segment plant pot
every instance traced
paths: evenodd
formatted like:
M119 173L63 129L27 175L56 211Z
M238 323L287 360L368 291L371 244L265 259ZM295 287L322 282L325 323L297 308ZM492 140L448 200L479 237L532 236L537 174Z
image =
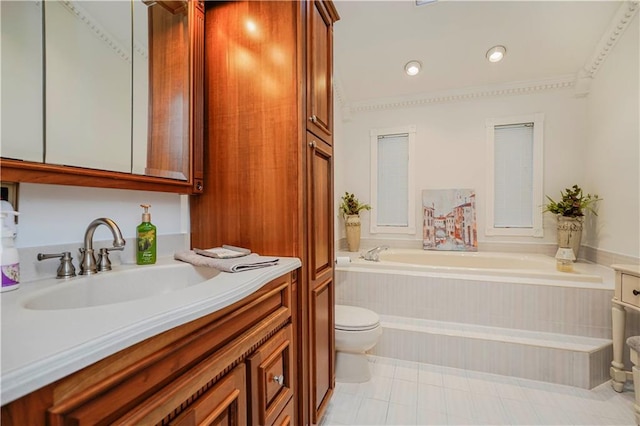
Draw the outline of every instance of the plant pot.
M360 219L358 215L348 215L345 219L346 235L347 239L348 249L351 252L357 252L360 246L361 226Z
M572 249L577 260L578 254L580 248L583 225L583 217L574 217L558 216L557 233L557 238L558 246L564 248L572 248Z

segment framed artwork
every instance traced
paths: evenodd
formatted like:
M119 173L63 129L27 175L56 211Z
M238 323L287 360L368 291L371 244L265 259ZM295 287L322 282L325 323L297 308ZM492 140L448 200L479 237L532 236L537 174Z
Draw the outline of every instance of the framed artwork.
M423 221L423 249L428 250L471 251L477 251L477 231L475 205L475 191L471 189L447 189L443 190L422 190Z

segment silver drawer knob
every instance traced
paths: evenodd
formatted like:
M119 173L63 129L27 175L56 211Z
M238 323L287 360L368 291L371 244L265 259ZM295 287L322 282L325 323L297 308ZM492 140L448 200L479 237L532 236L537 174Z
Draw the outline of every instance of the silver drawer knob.
M284 383L284 375L276 375L278 376L273 376L273 380L274 382L280 384L278 385L283 385Z

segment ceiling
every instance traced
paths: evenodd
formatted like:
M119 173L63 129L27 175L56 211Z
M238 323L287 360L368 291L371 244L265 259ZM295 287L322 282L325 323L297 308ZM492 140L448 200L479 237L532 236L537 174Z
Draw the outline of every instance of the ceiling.
M445 0L417 7L414 0L377 1L355 0L333 0L341 18L334 26L334 75L342 102L354 102L448 91L466 88L492 86L508 83L548 79L577 74L589 61L621 5L621 1L465 1ZM489 63L484 54L494 45L504 45L508 51L502 62ZM421 73L414 77L407 76L403 70L405 63L413 59L419 60L423 65Z

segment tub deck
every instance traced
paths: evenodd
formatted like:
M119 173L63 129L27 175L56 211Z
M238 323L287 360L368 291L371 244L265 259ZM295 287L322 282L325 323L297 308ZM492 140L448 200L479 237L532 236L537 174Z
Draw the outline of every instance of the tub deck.
M539 254L521 254L494 252L438 252L413 249L391 249L381 253L379 262L363 260L358 253L338 252L336 257L351 257L350 266L337 266L336 270L345 270L359 268L384 272L397 271L402 274L421 274L437 276L475 279L479 277L500 282L516 281L544 285L557 285L580 286L591 288L614 288L615 276L613 269L599 265L580 261L573 264L574 272L561 272L557 270L555 258Z
M555 258L534 256L544 271L522 269L522 262L512 269L481 268L472 263L462 266L423 265L385 260L394 257L381 256L382 262L372 262L357 258L356 254L349 266L336 266L336 303L365 307L380 314L384 332L380 341L372 351L374 355L552 382L590 389L608 380L608 372L612 354L611 325L611 302L614 286L614 271L598 265L577 263L577 273L569 274L555 271ZM468 256L463 257L472 257L474 262L480 262L487 256ZM509 261L513 255L496 257ZM461 253L451 253L444 256L455 257ZM418 259L422 253L414 253ZM392 256L397 250L390 250Z

